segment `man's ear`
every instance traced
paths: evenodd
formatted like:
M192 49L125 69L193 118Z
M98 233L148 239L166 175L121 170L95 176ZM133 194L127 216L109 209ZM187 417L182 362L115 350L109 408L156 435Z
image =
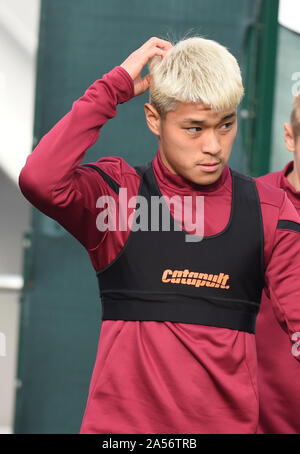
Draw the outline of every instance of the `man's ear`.
M147 103L144 106L146 121L149 128L151 132L158 136L160 136L161 126L161 117L159 113L157 111L151 104Z
M295 143L293 131L291 127L288 123L285 123L284 125L284 129L285 135L284 133L284 138L286 145L287 150L291 152L295 152Z

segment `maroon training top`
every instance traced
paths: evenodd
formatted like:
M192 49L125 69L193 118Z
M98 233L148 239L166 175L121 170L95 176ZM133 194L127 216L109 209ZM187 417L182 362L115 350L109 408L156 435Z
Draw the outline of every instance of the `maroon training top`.
M278 434L300 434L300 392L299 388L300 378L300 365L291 352L291 344L284 325L279 325L275 314L276 310L264 291L263 294L260 313L257 318L257 326L256 337L258 357L258 380L260 399L259 433ZM284 190L300 215L300 192L297 192L289 182L286 175L293 170L293 162L289 162L282 171L271 173L260 178L259 180ZM292 266L295 259L297 263L298 257L290 256ZM300 286L300 278L298 274L295 284ZM300 307L300 300L296 300L298 307Z
M256 433L258 422L257 361L254 334L223 328L193 324L147 321L106 321L102 322L98 351L90 386L87 404L80 433L178 433ZM95 219L100 211L95 202L102 194L118 197L94 169L81 166L86 150L97 141L101 127L116 115L118 103L126 102L133 97L133 80L123 68L115 67L112 71L93 83L78 100L73 103L72 108L40 141L28 158L19 178L20 187L25 197L42 212L56 220L86 248L95 271L102 269L114 259L126 242L129 231L98 231ZM300 221L295 209L284 192L256 179L262 210L265 237L264 252L266 272L266 288L279 321L288 330L287 339L295 332L300 330L300 288L298 281L300 270L300 247L299 232L277 229L278 220ZM228 223L231 206L231 175L227 166L218 182L209 186L196 186L177 175L171 174L162 162L158 151L154 159L154 171L162 194L171 197L175 195L203 195L205 208L204 234L208 236L220 233ZM127 188L128 198L137 195L140 178L132 167L122 158L107 156L94 162L122 187Z

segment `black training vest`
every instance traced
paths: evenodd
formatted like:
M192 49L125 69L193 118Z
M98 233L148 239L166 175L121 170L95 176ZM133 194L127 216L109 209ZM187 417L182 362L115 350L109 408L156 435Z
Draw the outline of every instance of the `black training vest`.
M225 229L219 234L203 238L201 242L185 242L187 232L174 230L174 219L167 207L170 218L170 231L163 231L160 222L159 231L131 231L127 241L119 255L105 268L97 272L102 308L102 320L164 321L199 324L226 328L255 333L255 325L264 283L264 236L260 202L255 183L253 179L230 169L232 177L232 199L230 219ZM142 176L138 194L147 198L150 218L151 196L162 197L150 162L135 169ZM117 192L117 183L97 167L89 165L97 170L111 187ZM216 206L216 210L220 210L223 206Z

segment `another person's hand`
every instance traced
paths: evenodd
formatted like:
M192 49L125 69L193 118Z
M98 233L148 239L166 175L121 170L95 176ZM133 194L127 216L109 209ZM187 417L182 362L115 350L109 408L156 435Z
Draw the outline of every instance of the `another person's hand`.
M137 96L143 93L149 88L150 84L150 74L147 74L143 79L141 76L142 70L152 57L157 56L161 56L163 59L169 49L170 50L173 47L171 43L167 41L154 37L152 37L144 44L130 55L120 66L124 68L129 74L132 78L134 82L134 96Z

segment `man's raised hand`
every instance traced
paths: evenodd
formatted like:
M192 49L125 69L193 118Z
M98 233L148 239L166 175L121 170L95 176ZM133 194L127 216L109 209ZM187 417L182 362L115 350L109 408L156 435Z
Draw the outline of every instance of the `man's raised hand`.
M130 55L120 66L124 68L129 74L132 78L134 82L134 96L137 96L143 93L149 88L150 84L150 74L147 74L143 79L141 76L142 71L151 58L157 55L163 58L169 50L173 47L171 43L167 41L154 37L152 37L144 44Z

